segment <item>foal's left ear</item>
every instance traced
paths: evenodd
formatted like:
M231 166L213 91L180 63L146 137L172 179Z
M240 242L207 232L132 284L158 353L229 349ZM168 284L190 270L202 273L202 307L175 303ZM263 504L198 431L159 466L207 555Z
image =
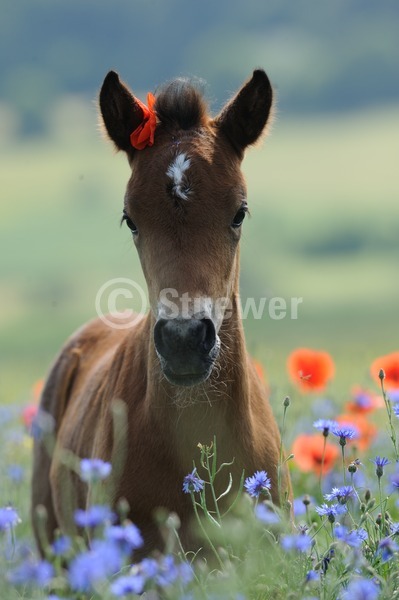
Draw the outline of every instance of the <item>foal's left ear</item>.
M117 149L130 153L135 152L130 142L130 135L140 124L143 120L143 111L133 95L124 83L120 81L118 74L114 71L110 71L105 78L100 92L99 99L100 109L104 124L110 139L114 142Z
M227 104L219 115L215 118L214 122L219 128L229 139L240 156L248 145L255 143L261 134L268 120L271 110L273 99L273 91L269 80L264 70L259 69L254 71L251 79L246 83L232 100Z

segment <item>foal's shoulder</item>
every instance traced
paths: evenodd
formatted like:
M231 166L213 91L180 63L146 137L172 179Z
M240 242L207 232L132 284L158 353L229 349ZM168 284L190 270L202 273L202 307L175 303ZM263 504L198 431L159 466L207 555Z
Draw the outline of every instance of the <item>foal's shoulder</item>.
M91 320L75 331L67 341L64 347L65 350L75 352L79 350L88 349L95 353L96 346L102 346L105 344L114 345L120 343L133 331L136 320L141 320L141 315L137 316L127 312L126 315L119 314L115 316L111 314Z
M115 327L123 321L117 321L110 315L108 319L102 319L98 318L90 321L81 327L70 336L62 347L51 368L44 387L41 400L41 408L52 415L57 421L64 413L73 389L86 374L94 369L108 356L112 356L131 331L131 327Z

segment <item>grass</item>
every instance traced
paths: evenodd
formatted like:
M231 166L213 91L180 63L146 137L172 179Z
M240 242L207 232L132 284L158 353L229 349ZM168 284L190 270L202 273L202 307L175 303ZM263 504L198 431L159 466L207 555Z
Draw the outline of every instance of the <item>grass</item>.
M163 531L167 541L167 553L146 564L139 562L130 570L131 548L123 550L111 543L108 518L100 518L98 526L91 528L92 550L89 554L87 542L78 537L72 539L60 557L49 546L46 559L54 566L38 562L33 546L29 518L30 459L32 441L23 428L19 409L7 408L0 415L0 442L5 450L0 457L1 487L0 494L0 598L11 600L19 598L45 600L60 598L79 600L108 600L139 597L134 593L120 591L128 584L139 592L144 589L162 599L240 598L266 600L270 598L301 600L312 597L324 600L378 600L389 600L399 591L398 551L398 495L389 482L397 479L396 451L388 438L397 438L398 426L388 394L385 398L385 407L367 415L378 428L378 434L369 448L358 450L349 443L344 449L346 477L342 472L340 440L330 433L327 443L339 448L334 470L322 476L320 490L318 472L303 472L296 460L290 460L296 510L295 527L287 520L286 512L270 505L268 478L262 473L245 480L246 495L231 498L229 510L214 494L215 482L221 470L229 470L229 464L220 465L217 458L217 439L210 445L202 445L194 461L194 471L185 480L185 489L191 496L199 529L210 552L207 564L177 541L179 523L175 516L164 515ZM341 407L338 398L330 397L332 404L301 392L293 385L293 398L288 407L284 402L285 424L283 429L287 450L289 438L311 431L313 420L332 411L330 416L336 417ZM11 529L1 529L4 517L1 510L6 505L15 507L22 520ZM390 459L377 476L375 464L370 461L376 454ZM90 468L85 468L85 479L93 483L92 497L97 497L98 475L90 477ZM8 471L11 465L22 466L22 474L17 477ZM133 549L141 545L134 530L129 536ZM362 464L356 467L354 476L350 471L354 457L360 458ZM9 578L18 574L20 585L10 583ZM350 490L341 491L345 479ZM131 526L124 521L122 531ZM303 402L307 402L308 410L303 411ZM355 415L363 414L359 407ZM101 494L107 493L101 485ZM69 572L63 567L69 563Z

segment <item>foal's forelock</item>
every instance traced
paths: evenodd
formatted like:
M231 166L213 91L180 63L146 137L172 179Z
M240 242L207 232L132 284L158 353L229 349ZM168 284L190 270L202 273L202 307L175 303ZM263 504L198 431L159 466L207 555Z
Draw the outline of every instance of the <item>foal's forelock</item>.
M181 130L185 131L205 125L209 119L208 112L208 107L197 82L183 78L179 78L161 86L157 91L155 108L159 122L162 127L171 130Z

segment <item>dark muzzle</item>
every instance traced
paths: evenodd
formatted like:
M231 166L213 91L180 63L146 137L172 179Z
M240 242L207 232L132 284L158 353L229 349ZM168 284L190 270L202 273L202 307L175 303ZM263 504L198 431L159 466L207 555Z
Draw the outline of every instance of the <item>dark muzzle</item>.
M209 377L218 354L219 348L215 327L211 319L188 319L177 318L173 319L158 319L154 329L154 342L164 375L173 385L192 386L204 381Z

